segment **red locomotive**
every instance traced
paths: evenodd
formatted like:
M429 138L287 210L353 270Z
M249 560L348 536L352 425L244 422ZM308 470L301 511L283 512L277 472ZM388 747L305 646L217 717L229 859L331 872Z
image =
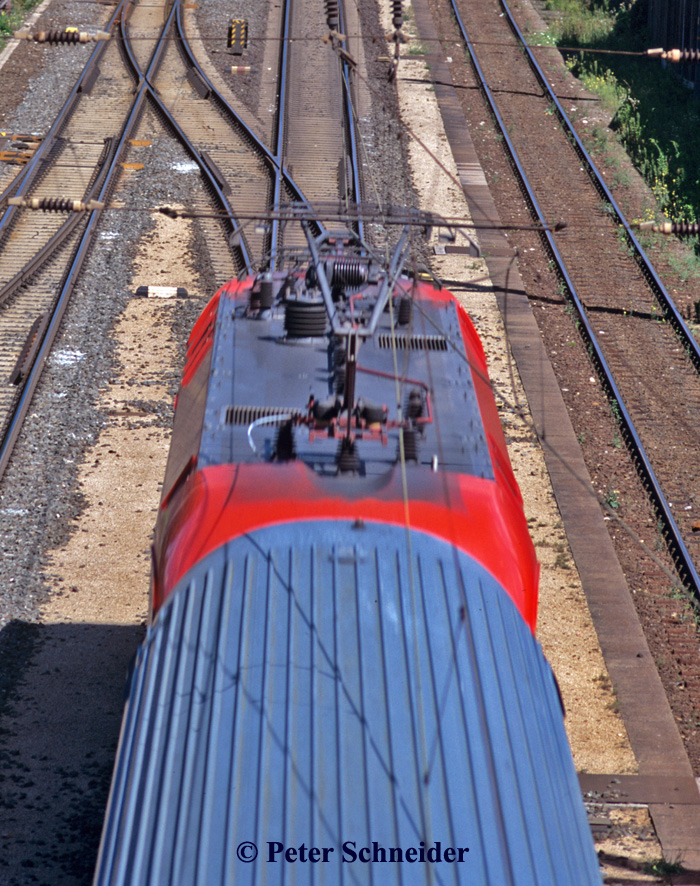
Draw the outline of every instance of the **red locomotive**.
M538 567L497 414L481 343L466 312L449 292L403 272L409 232L405 229L388 266L348 230L315 237L302 217L309 249L292 256L285 267L227 283L210 302L192 332L174 423L173 438L155 536L151 626L134 668L95 882L192 884L247 883L600 883L600 876L568 746L555 679L535 639Z

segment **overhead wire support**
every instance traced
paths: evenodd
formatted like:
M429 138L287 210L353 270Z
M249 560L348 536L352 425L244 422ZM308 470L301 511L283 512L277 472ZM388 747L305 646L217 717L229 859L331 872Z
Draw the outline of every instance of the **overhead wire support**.
M9 206L15 206L37 211L52 212L82 212L96 210L105 208L105 203L100 201L94 200L85 201L66 198L30 198L21 196L9 198L7 202Z
M351 89L351 79L352 73L356 67L356 63L352 56L339 44L346 39L342 34L338 34L338 43L333 45L340 59L345 105L345 117L347 124L347 137L350 153L350 170L352 177L353 199L356 206L361 198L361 190L359 172L359 165L355 127L355 119ZM358 211L357 224L357 231L362 241L364 238L364 225L362 216ZM328 0L338 6L338 23L341 30L344 24L342 10L336 0Z
M452 243L458 234L468 241L471 256L480 257L478 246L464 228L480 230L524 231L557 234L567 230L567 223L560 221L553 224L474 224L471 219L462 216L452 217L391 206L382 207L371 203L346 204L341 201L330 203L315 201L309 204L303 199L297 202L279 204L264 213L240 211L236 213L236 218L248 222L253 221L286 222L304 219L318 224L322 222L346 224L350 222L361 221L428 229L432 227L446 229L445 239ZM220 218L228 214L224 210L216 211L163 204L149 208L114 207L115 211L150 211L166 215L172 218Z
M389 81L391 82L396 79L400 56L400 45L406 41L401 29L404 21L402 6L402 0L392 0L392 23L394 30L390 37L394 44L394 54L393 63L389 73Z
M660 58L665 61L676 63L686 61L696 63L700 61L700 50L688 49L684 50L674 49L666 51L662 48L647 49L645 55L654 58Z
M44 30L32 32L28 29L21 29L14 33L14 39L32 41L37 43L62 44L82 44L111 40L111 34L106 31L98 31L94 34L79 31L75 28L67 28L63 30L58 28L45 31Z
M640 222L632 225L641 231L649 231L666 235L693 236L700 234L700 224L696 223L680 222L671 222L669 221L658 223L651 221L647 222Z

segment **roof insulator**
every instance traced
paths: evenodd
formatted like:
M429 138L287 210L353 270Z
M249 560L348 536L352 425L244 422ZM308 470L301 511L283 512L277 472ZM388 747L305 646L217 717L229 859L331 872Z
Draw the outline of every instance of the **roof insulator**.
M336 456L336 462L339 473L357 473L360 468L360 462L355 441L344 436L340 442Z
M410 461L415 462L419 461L419 451L418 434L416 430L412 428L400 428L399 432L403 440L403 451L404 461L408 462ZM399 442L397 453L397 461L401 456L401 443Z

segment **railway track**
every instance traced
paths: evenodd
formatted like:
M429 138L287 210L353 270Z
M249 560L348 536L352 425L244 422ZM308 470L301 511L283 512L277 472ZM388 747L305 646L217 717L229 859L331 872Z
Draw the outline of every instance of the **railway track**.
M9 383L0 388L0 426L3 430L3 444L0 450L0 473L5 469L42 364L61 319L73 280L76 265L94 229L94 217L87 220L86 215L21 211L20 207L6 205L0 223L0 274L5 283L0 291L0 372ZM95 76L102 59L112 66L119 52L115 44L104 42L98 44L57 119L27 166L6 189L2 198L32 198L51 201L57 198L86 201L103 195L107 186L118 140L131 102L128 89L130 83L124 71L122 81L106 85ZM95 123L95 108L98 102L103 114L101 125ZM112 26L121 10L119 6L108 25Z
M181 129L185 129L185 115L189 113L188 108L190 103L181 94L188 91L194 102L200 105L205 101L211 103L220 101L212 95L205 100L198 90L193 88L191 81L186 74L186 67L182 65L182 57L187 58L185 43L190 43L190 30L187 18L194 18L194 13L190 10L182 10L182 35L179 39L178 51L172 56L169 47L164 56L163 67L155 73L156 82L162 83L160 78L166 67L172 63L172 68L180 79L181 87L180 93L173 96L173 104L166 103L161 92L161 96L163 107L170 110L173 119ZM233 270L228 271L227 277L235 272L242 260L234 245L233 251L228 242L233 231L231 227L217 219L198 218L197 223L205 233L208 247L220 257L213 260L217 276L221 273L217 268L218 262L222 268L227 266ZM275 164L275 143L272 131L265 135L265 127L258 126L253 116L237 106L238 115L249 127L263 145L267 144L269 154L272 159L264 162L272 171L281 164ZM135 18L130 18L127 23L127 29L132 36L131 44L134 48L134 54L139 60L139 66L142 70L148 67L150 57L147 52L141 52L140 45L145 41L133 39L140 34L144 33L147 26L154 29L158 27L159 21L138 23ZM212 84L216 86L215 92L219 93L221 98L231 104L232 100L220 88L215 79L210 77L200 51L205 44L197 44L196 39L192 39L192 56L196 55L196 61L207 79L211 79ZM134 144L130 144L128 151L122 162L138 162L143 159L143 154L149 150L150 146ZM190 153L194 164L196 158L195 154L207 149L207 140L197 140L196 130L189 130L194 133L191 142L195 153ZM165 119L160 111L160 107L152 98L147 85L144 103L145 108L156 108L161 119ZM347 183L349 177L340 178L336 167L336 179L332 176L335 158L327 164L331 181ZM345 139L339 139L342 145L339 150L340 155L344 160L350 152ZM118 185L113 194L113 205L124 206ZM201 211L216 205L200 199L196 205ZM261 233L259 241L261 250L266 248L265 235ZM241 136L241 144L246 146L249 140L247 136ZM287 148L285 147L282 164L286 166ZM269 183L272 178L267 178L265 183L269 194ZM288 172L295 173L295 167L292 163ZM356 33L351 25L346 29L351 33ZM144 208L148 204L144 203L132 208ZM269 84L275 84L275 79L271 76ZM360 52L352 51L355 56L360 58ZM139 78L134 78L132 83L137 83ZM104 230L99 229L98 238ZM189 68L194 66L190 63L186 63ZM130 178L135 179L138 171ZM282 192L289 185L283 185ZM174 130L171 124L167 124L169 128ZM218 112L222 119L224 113ZM244 127L238 127L242 133ZM178 53L181 57L178 64ZM163 19L161 14L160 25Z
M107 26L119 30L119 38L97 48L54 128L29 166L4 195L53 196L71 166L77 199L112 193L115 171L126 153L128 138L146 104L151 103L200 167L222 218L203 220L217 277L222 279L271 255L273 264L281 242L277 219L269 226L237 225L236 213L249 220L285 200L323 199L336 192L341 203L361 200L349 67L322 41L330 26L343 27L342 10L327 12L327 21L302 0L284 6L280 19L280 61L261 92L268 95L279 85L280 102L269 149L211 80L189 46L182 4L120 6ZM480 65L481 46L469 45L516 163L529 182L529 200L543 219L562 218L569 226L564 236L548 238L591 353L602 372L614 409L658 508L682 579L696 590L700 582L685 540L692 537L692 518L668 504L687 501L689 472L680 478L659 434L658 417L670 403L678 447L695 455L700 444L691 419L700 394L694 367L700 365L697 346L575 134L530 52L522 70L502 63L501 50ZM17 384L4 393L5 424L10 428L0 466L5 464L22 415L12 418L18 388L25 387L19 403L27 401L33 389L32 360L40 369L52 327L52 306L67 297L78 268L49 258L60 243L64 255L82 255L95 229L97 212L87 223L82 219L22 213L12 206L1 221L3 276L11 281L0 292L0 298L12 303L2 314L5 370ZM513 20L497 15L481 28L479 44L524 44ZM598 219L600 261L592 266L575 233L591 218ZM523 113L542 119L540 140L521 137L514 119ZM634 370L634 348L657 357L649 379L641 380ZM555 178L559 156L571 159L572 143L582 165L573 181L564 164L560 180ZM297 245L302 235L286 231L288 245ZM46 264L46 280L37 277L39 260ZM527 95L528 108L508 103ZM98 65L101 59L110 76L101 78ZM99 106L103 115L96 127L94 109ZM40 260L33 251L38 240L41 244ZM26 289L26 302L13 294ZM129 85L138 92L129 103ZM630 351L630 330L636 337ZM120 53L125 64L115 64Z
M306 240L297 224L282 228L276 218L256 231L249 219L261 216L289 201L306 205L334 199L356 202L360 200L352 107L349 94L347 67L323 39L329 28L319 4L300 0L286 0L279 15L279 56L261 85L262 94L270 96L277 91L278 101L268 133L269 145L259 136L242 108L236 107L206 69L205 60L194 54L187 32L188 15L179 4L176 17L178 48L187 68L187 78L202 99L193 110L181 110L182 95L177 86L173 54L166 53L164 66L159 75L170 87L156 87L163 101L197 147L198 155L223 184L227 194L235 190L235 204L231 211L248 220L244 237L252 242L250 252L256 265L269 261L273 268L280 248L305 246Z
M699 348L587 151L569 123L564 110L518 28L505 2L472 3L455 0L454 9L477 75L521 181L531 212L544 226L558 221L567 227L561 234L545 233L546 246L560 279L560 294L568 298L572 317L600 374L615 417L654 504L682 582L700 599L697 554L693 549L692 493L699 479L692 467L700 453L700 439L693 417L700 405ZM639 353L645 354L644 375L640 374ZM678 450L688 455L679 471ZM591 261L591 242L597 257ZM536 125L525 125L525 120L538 121ZM669 431L674 445L668 446Z
M121 208L117 181L124 168L139 169L138 150L145 146L133 137L145 108L151 106L189 154L204 178L212 202L194 208L200 212L215 276L221 280L275 257L279 248L303 245L303 235L298 226L256 225L252 222L283 202L305 202L304 194L287 169L294 167L316 201L337 194L341 202L360 198L347 67L321 38L329 28L315 7L287 0L282 19L285 33L300 36L315 13L318 40L311 60L304 41L288 52L289 40L279 40L280 102L275 114L274 145L270 150L205 73L190 47L180 0L173 4L121 3L106 26L115 37L98 45L51 131L26 168L3 193L2 198L93 200ZM7 282L0 291L0 371L13 382L0 393L0 427L5 427L0 453L0 474L7 464L66 305L99 220L100 207L85 214L31 212L14 205L7 207L0 223L0 274ZM320 112L315 97L327 97Z
M689 806L664 806L646 788L635 795L639 801L646 799L666 857L682 858L693 869L698 866L699 807L693 769L698 773L697 707L700 696L697 628L691 611L677 587L651 505L625 452L612 438L621 431L592 372L586 341L583 345L564 297L551 278L555 276L534 233L512 228L503 234L491 226L502 220L521 226L531 214L503 150L504 137L487 124L479 87L471 70L457 65L458 36L454 21L438 1L431 8L441 28L441 50L430 54L431 70L461 180L478 228L485 227L480 236L517 363L522 377L563 520L619 705L636 757L642 782L670 784L671 777L682 776L689 790ZM599 122L572 77L564 76L561 57L552 50L540 50L558 94L572 96L571 103L587 109L582 115ZM601 519L599 506L607 480L618 492L622 520ZM431 24L419 11L417 15L422 40L437 40ZM623 197L641 203L646 196L640 187L623 192ZM626 797L631 797L624 775L609 776ZM469 135L457 121L461 109L471 124ZM581 230L592 239L591 254L596 250L594 229ZM599 789L581 775L583 790ZM513 268L513 245L518 246L518 268ZM481 156L486 177L474 170ZM561 583L557 600L560 606L566 585ZM529 20L533 30L542 30L541 22ZM533 122L523 114L522 126ZM526 8L518 10L528 22Z
M552 439L549 468L559 484L560 505L575 538L576 562L587 576L587 596L606 650L615 666L625 660L619 648L637 629L637 623L622 635L609 625L608 603L618 594L625 606L631 600L649 646L654 680L657 672L671 708L669 736L677 727L696 775L700 764L700 742L696 714L700 698L700 663L696 619L666 543L665 527L624 444L619 404L606 399L605 383L595 374L595 352L580 330L583 324L561 282L563 277L538 234L513 229L503 238L487 231L483 237L495 250L492 261L507 325L512 329L529 382L528 393L543 440ZM440 2L431 4L446 59L441 78L451 77L485 174L480 183L463 156L461 173L475 217L488 226L493 218L518 227L533 217L504 149L505 137L487 122L489 112L469 57L461 64L456 49L460 36L453 17ZM662 402L648 423L657 427L656 445L643 441L659 476L659 450L672 473L675 458L676 478L673 495L685 494L687 503L668 496L668 506L683 530L683 540L695 559L698 535L692 531L696 486L695 473L675 439L670 439ZM659 300L646 294L656 308L650 318L626 316L614 303L609 286L601 291L612 297L606 308L589 312L594 332L605 345L604 357L609 354L612 320L619 319L623 334L616 344L633 384L636 377L645 378L648 355L638 342L627 345L625 331L644 324L668 331ZM568 96L566 108L581 108L579 126L590 134L601 124L588 97L566 71L556 51L540 49L538 55L558 96ZM577 217L576 202L566 202L560 191L560 210L546 220L554 223L570 212L575 221L555 238L558 246L565 237L580 241L579 266L599 260L602 229ZM620 695L631 701L631 715L643 746L645 731L658 710L633 678L627 661L612 682L621 681ZM522 129L554 125L554 109L551 103L534 119L531 113L533 97L543 95L542 86L518 89L528 110L508 121L511 135ZM530 328L520 315L533 313L544 343L542 359L551 361L553 372L543 375L525 330ZM692 386L697 384L691 359L677 338L671 338L660 352L667 355L667 370L680 358ZM481 16L499 18L504 9L497 3L467 4L469 29L487 27ZM600 504L612 545L605 569L593 538L604 544L585 520L598 520ZM564 157L573 160L570 179L583 178L581 161L568 140L562 156L540 158L550 173ZM497 52L502 69L510 65L510 55L504 54L504 41L487 41L482 37L474 41L474 54ZM619 188L627 206L645 206L646 192L634 183ZM516 247L521 278L513 282L504 254L511 258ZM517 11L534 32L542 29L541 21L529 18L526 8ZM487 180L497 208L480 204ZM690 299L678 281L669 278L668 287ZM513 66L522 63L523 49L514 48ZM621 176L628 174L623 160L614 154ZM654 766L664 772L664 757L656 755ZM550 403L549 391L558 384L561 391ZM598 218L608 216L611 210L602 203ZM558 423L572 421L573 432ZM613 177L606 161L607 181ZM632 273L640 274L635 260Z

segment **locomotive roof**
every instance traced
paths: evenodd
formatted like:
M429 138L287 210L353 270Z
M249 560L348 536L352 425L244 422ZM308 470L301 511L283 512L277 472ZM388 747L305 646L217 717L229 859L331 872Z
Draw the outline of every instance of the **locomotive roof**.
M327 328L325 334L312 337L293 337L288 333L289 312L298 302L277 298L268 311L249 311L252 283L220 298L205 418L198 460L199 466L270 458L275 449L277 429L284 418L294 418L294 455L323 476L337 475L336 456L342 431L327 432L299 421L308 412L310 399L332 414L339 413L343 395L338 389L339 373L346 374L346 339ZM354 395L357 417L366 409L383 411L389 422L384 434L371 433L369 420L364 433L353 427L359 461L357 473L363 477L380 476L396 464L399 442L396 373L400 379L398 396L404 422L411 409L411 397L422 413L416 424L417 462L490 479L493 471L456 304L433 289L403 276L396 282L392 317L387 310L380 314L372 334L359 337ZM376 286L366 285L349 296L358 314L368 315L376 301ZM401 301L411 304L409 322L399 322ZM277 292L284 286L284 274L271 284Z
M509 597L486 570L447 542L413 531L409 548L404 528L368 522L360 529L347 520L320 524L286 523L241 536L202 560L165 603L140 652L131 689L97 883L123 884L302 883L394 883L597 884L601 882L564 730L559 697L549 665ZM345 841L360 847L453 847L467 849L462 862L367 864L342 862ZM270 844L333 848L325 863L269 861ZM256 863L242 863L236 847L253 842L260 853ZM126 791L128 781L148 785L149 801Z

